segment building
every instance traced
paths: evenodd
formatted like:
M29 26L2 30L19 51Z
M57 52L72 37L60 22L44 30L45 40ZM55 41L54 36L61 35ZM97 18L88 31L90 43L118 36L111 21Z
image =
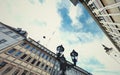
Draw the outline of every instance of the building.
M1 34L0 39L1 40L0 47L1 48L0 51L1 51L0 54L0 75L6 75L4 74L15 75L41 75L39 74L44 75L51 75L52 71L54 71L58 70L58 66L57 63L54 62L56 58L55 59L55 54L47 49L46 48L35 41L29 38L26 38L25 34L26 32L21 30L20 28L16 29L8 26L2 23L0 23L0 36ZM21 35L21 33L23 34L25 35ZM54 69L55 66L55 70Z
M75 5L77 5L77 3L81 2L83 5L88 11L93 18L103 31L111 41L112 42L119 52L120 52L120 0L69 0Z
M61 75L60 64L61 62L57 59L57 55L51 51L34 40L30 38L27 38L27 32L21 29L22 28L16 28L18 29L9 26L2 23L0 23L0 75ZM70 62L66 61L68 66L66 66L71 68L69 69L67 69L65 73L65 75L91 75L90 73L77 66L71 66L72 64Z
M111 58L112 58L118 62L119 64L120 62L120 57L119 59L120 55L120 0L69 0L76 6L80 1L87 10L92 17L103 31L106 35L116 48L117 50L116 52L115 49L114 49L107 51L107 54L111 56Z

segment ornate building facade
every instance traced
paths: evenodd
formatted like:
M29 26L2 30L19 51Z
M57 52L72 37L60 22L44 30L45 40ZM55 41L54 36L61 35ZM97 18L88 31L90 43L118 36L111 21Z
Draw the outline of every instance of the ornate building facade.
M42 45L30 38L27 38L27 32L22 30L21 28L13 28L9 26L2 23L0 23L0 75L61 75L60 64L61 63L57 58L56 54L51 51ZM65 75L91 75L90 73L86 71L79 67L72 66L69 70L66 70ZM66 64L70 64L68 65L72 64L70 62Z
M91 16L103 31L115 47L116 47L117 51L113 48L111 50L107 51L107 54L111 56L111 58L112 58L119 63L120 63L120 0L70 0L75 6L80 2L86 9Z
M77 5L80 1L87 10L99 26L107 36L117 49L120 53L120 0L69 0L75 5Z

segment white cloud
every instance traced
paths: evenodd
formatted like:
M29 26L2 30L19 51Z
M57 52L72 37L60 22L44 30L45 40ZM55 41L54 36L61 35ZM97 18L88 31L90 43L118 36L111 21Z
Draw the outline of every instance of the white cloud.
M102 44L104 44L109 47L113 47L114 50L115 48L112 44L108 39L107 37L103 36L103 38L99 38L96 36L97 37L91 36L87 38L92 38L93 41L85 43L77 42L78 43L69 44L68 42L69 40L74 41L78 41L78 40L75 35L75 33L64 32L63 38L64 37L63 39L62 39L64 43L63 46L65 47L65 51L64 53L68 60L72 62L70 56L70 52L74 49L79 53L78 60L78 64L76 64L83 68L88 70L87 68L91 69L93 74L101 75L103 74L107 74L102 72L103 71L109 72L116 73L114 72L119 72L120 68L120 67L119 63L118 63L108 55L105 52L104 47L103 49ZM87 62L92 58L96 58L94 59L98 60L99 63L103 65L96 64L98 65L96 65L88 63ZM85 35L84 33L84 36L87 36L87 34ZM81 38L83 37L82 35ZM113 65L115 66L110 66ZM101 72L98 72L99 71Z
M13 26L11 25L14 25L14 27L19 27L23 28L23 29L28 31L29 35L35 39L39 40L38 36L41 37L43 37L40 35L44 35L43 34L48 36L49 38L49 35L47 35L53 32L57 29L58 29L60 25L61 19L57 12L57 2L59 1L54 0L50 1L52 0L46 0L45 3L41 4L40 4L38 0L36 0L34 1L34 5L27 1L30 1L28 0L22 0L18 1L14 0L12 2L8 0L4 1L0 1L1 5L0 10L1 10L0 19L3 23ZM43 25L41 30L41 24L44 25L46 26L44 27ZM44 33L44 32L48 32L48 33ZM38 23L35 22L37 21ZM40 28L39 26L40 24ZM33 35L34 33L34 37ZM37 31L39 32L36 32Z
M119 72L120 68L120 67L119 63L118 63L108 55L105 53L104 49L101 45L101 44L105 44L106 45L114 48L115 49L109 40L105 37L102 39L96 39L92 42L83 44L80 46L76 46L80 48L76 48L76 50L79 49L79 59L80 63L78 65L82 67L86 67L84 68L88 67L86 68L91 68L92 71L93 69L93 74L95 74L100 75L98 74L103 75L98 72L95 71L101 71L102 68L104 70L102 71L109 70L111 72L117 72L115 71ZM100 63L104 65L103 67L98 67L101 65L96 66L98 65L83 64L86 62L91 58L93 57L96 58ZM112 66L113 65L115 66Z
M69 10L69 15L72 21L72 26L77 29L81 29L82 27L82 23L78 20L78 16L79 17L83 15L83 11L82 7L78 4L77 6L74 6L72 3Z

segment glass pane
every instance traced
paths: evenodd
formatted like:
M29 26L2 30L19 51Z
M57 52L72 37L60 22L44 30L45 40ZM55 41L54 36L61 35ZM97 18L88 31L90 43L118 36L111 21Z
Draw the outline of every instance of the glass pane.
M30 45L28 45L27 44L26 49L30 48Z
M38 60L35 59L30 63L33 64Z
M29 62L30 61L32 57L30 57L25 61Z
M48 58L47 54L45 59L47 60Z
M38 61L36 65L36 66L40 66L38 65L42 62Z
M24 46L28 43L23 42L21 45L22 46Z
M3 61L4 62L0 62L0 69L4 67L7 63Z
M20 51L16 53L15 56L19 56L23 53Z
M13 67L9 67L1 74L4 75L13 69L11 68Z
M26 75L28 71L27 70L23 70L25 71L20 75Z
M48 68L48 65L46 65L45 70L49 69Z
M16 49L12 49L7 52L10 54L11 54L16 51Z
M31 71L30 74L30 75L34 75Z
M24 59L27 55L28 54L24 54L21 58L22 59Z
M32 52L35 48L32 47L30 50Z
M20 70L16 70L12 75L17 75L18 74Z

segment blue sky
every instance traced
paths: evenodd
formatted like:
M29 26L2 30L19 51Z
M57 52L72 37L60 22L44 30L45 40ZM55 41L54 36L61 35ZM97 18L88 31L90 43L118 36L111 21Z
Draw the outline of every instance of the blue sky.
M69 53L74 49L79 53L77 65L82 68L90 72L95 75L120 75L120 65L114 61L111 57L106 54L101 44L104 44L115 49L114 47L108 39L94 21L90 16L88 13L80 3L76 6L72 6L74 5L68 0L63 0L65 1L59 0L11 0L13 1L7 0L3 0L5 1L0 0L0 11L1 9L0 17L0 21L4 23L14 27L18 27L22 28L28 32L30 37L38 41L49 49L54 52L56 52L56 48L57 46L62 44L64 46L65 50L64 54L67 59L68 60L72 62ZM46 39L43 39L43 36L46 36ZM110 66L113 65L115 66Z

